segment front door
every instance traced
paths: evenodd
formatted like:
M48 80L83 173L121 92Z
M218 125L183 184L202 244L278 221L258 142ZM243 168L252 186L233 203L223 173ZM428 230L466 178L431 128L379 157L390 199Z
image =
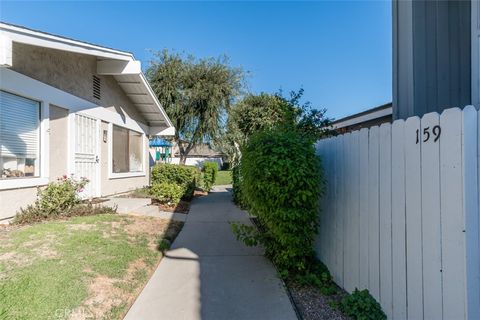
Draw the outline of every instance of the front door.
M99 136L99 120L80 114L75 114L75 177L78 179L82 177L88 178L89 182L80 194L81 198L91 198L99 196L99 188L98 184L99 180L99 150L98 146Z

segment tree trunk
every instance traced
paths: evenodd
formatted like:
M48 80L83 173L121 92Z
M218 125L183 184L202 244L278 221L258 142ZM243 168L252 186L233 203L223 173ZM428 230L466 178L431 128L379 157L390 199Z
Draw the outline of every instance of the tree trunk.
M180 156L180 158L179 163L183 165L185 165L186 161L186 154L181 153Z

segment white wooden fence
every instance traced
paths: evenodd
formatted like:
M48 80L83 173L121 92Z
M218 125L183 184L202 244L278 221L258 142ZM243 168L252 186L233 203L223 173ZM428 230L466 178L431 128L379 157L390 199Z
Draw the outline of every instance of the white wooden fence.
M480 262L479 211L480 115L473 106L445 110L441 115L430 113L421 118L415 117L322 140L317 143L317 153L321 156L327 183L327 190L319 217L320 227L316 242L316 250L319 257L328 267L337 283L348 291L367 288L382 306L389 319L443 319L447 320L466 319L480 319Z

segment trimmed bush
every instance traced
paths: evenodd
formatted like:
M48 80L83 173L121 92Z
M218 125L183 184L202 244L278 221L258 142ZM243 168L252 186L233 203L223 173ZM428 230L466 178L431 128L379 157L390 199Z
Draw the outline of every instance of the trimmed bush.
M354 319L359 320L386 320L387 318L380 305L376 300L372 297L367 289L360 291L357 288L353 293L347 296L342 299L339 305L341 311Z
M266 253L280 270L282 277L291 274L306 274L314 257L313 241L317 230L317 211L319 207L319 199L323 192L324 188L320 159L315 155L315 150L311 141L294 131L273 130L254 134L242 150L242 157L239 169L241 173L240 181L241 200L246 202L251 214L257 216L262 232L247 226L233 225L233 229L239 239L250 245L260 243L264 245Z
M185 191L183 187L172 182L162 182L153 184L150 188L150 193L152 197L157 200L161 203L171 205L175 205L179 203Z
M215 162L204 162L203 167L203 184L204 188L206 191L210 191L216 180L217 175L218 171L218 164Z
M194 190L198 186L200 179L200 172L198 168L191 166L180 165L170 164L158 164L153 167L151 173L151 179L152 185L163 183L175 183L180 186L184 188L184 194L181 196L185 199L188 200L192 198Z

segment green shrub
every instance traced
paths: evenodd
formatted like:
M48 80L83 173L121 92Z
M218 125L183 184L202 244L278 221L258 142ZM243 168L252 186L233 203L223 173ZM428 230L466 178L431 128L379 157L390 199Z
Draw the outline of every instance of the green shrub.
M161 238L157 239L157 249L162 252L164 252L171 248L171 244L170 240L164 238Z
M282 277L291 274L304 274L308 272L309 263L314 259L313 241L317 230L317 211L319 207L319 199L323 192L323 180L320 159L316 156L313 144L308 139L296 132L279 130L273 130L254 134L242 150L242 157L239 169L241 173L240 181L241 199L246 202L251 214L256 215L263 229L261 233L257 233L254 228L244 228L238 232L239 228L234 227L238 238L249 243L259 242L264 245L266 253L280 270Z
M45 215L57 215L71 208L82 201L81 200L76 193L81 192L89 181L84 178L78 181L65 175L62 177L56 180L58 181L49 183L45 189L39 189L36 205Z
M115 209L101 206L93 205L89 203L82 203L82 200L78 197L78 193L81 192L88 182L88 180L84 178L76 180L65 175L55 182L51 182L43 189L39 189L37 198L34 204L21 209L16 215L13 220L13 224L21 224L37 222L49 219L76 216L82 216L103 213L116 213Z
M203 184L204 188L206 191L210 191L216 180L216 179L218 172L218 164L215 162L204 162L203 167Z
M183 187L184 193L182 197L188 200L192 197L196 187L198 186L200 179L200 172L198 168L191 166L180 165L170 164L158 164L153 167L151 173L151 179L152 185L162 183L175 183L178 185Z
M241 180L240 165L238 164L232 167L232 184L233 202L237 205L243 209L247 209L246 203L242 199L241 184Z
M315 259L308 263L308 271L303 274L295 274L294 280L299 284L305 286L314 286L319 288L322 294L327 295L332 295L337 293L337 288L335 284L332 279L331 275L327 267L317 259Z
M161 183L156 183L151 186L150 191L151 196L155 199L162 203L170 205L174 205L178 204L184 193L184 187L172 182L163 182Z
M372 297L367 289L360 291L357 288L353 293L347 296L342 299L339 305L340 310L347 315L353 318L359 320L383 320L387 319L386 315L382 310L380 304Z

